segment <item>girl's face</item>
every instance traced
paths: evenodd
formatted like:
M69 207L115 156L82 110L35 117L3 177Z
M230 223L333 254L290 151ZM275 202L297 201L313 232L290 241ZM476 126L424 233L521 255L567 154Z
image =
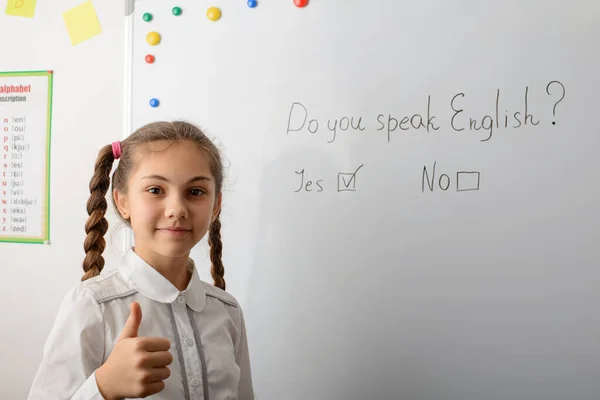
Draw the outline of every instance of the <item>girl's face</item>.
M115 193L115 199L122 216L129 219L134 233L136 253L150 261L158 257L162 259L188 257L190 251L206 234L212 221L219 213L221 202L221 195L215 193L215 182L211 172L209 155L196 144L189 141L171 142L159 141L150 144L136 155L136 166L129 180L127 194Z

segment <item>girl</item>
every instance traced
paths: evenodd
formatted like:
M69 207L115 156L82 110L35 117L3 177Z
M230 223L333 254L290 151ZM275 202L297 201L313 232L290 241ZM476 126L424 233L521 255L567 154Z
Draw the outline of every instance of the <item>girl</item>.
M149 396L153 399L254 400L244 318L237 300L225 291L224 269L221 261L220 214L222 193L223 167L219 152L212 142L196 127L184 122L157 122L142 127L121 143L116 142L101 149L90 185L91 196L88 200L83 281L65 296L44 348L43 359L30 390L29 399L70 399L74 400L139 398ZM108 223L104 217L107 208L106 193L110 186L110 174L114 160L121 158L112 178L112 198L120 216L133 230L136 244L125 256L115 272L99 275L104 266L103 254ZM208 231L214 286L201 281L189 253Z

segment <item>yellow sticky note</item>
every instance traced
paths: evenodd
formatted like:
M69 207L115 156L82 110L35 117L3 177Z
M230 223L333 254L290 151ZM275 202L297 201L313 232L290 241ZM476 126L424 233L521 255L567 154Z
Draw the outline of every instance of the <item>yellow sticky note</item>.
M7 0L6 9L5 14L13 16L18 16L22 17L33 18L36 6L37 0Z
M63 17L73 46L101 33L102 29L93 5L91 0L89 0L70 10L63 13Z

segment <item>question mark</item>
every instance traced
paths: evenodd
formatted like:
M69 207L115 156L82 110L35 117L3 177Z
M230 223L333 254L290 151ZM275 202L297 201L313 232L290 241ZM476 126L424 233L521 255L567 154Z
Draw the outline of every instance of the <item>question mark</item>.
M550 95L550 86L553 84L558 84L562 89L562 95L560 99L554 104L553 111L553 116L555 116L555 111L558 104L564 99L565 95L565 88L563 84L561 82L557 81L552 81L547 85L546 90L547 94ZM552 124L555 125L555 121L553 121Z

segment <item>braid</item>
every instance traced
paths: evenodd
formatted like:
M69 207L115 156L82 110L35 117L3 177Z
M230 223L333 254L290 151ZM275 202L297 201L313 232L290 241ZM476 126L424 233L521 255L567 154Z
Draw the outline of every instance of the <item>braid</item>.
M210 247L210 257L212 265L211 268L211 274L213 278L215 286L223 290L226 290L226 286L224 278L224 267L221 259L222 253L222 245L220 229L221 229L221 224L220 217L218 216L210 225L208 242Z
M108 221L104 218L107 208L106 194L110 186L110 173L112 169L114 158L111 145L107 145L101 149L95 164L95 170L89 186L90 194L87 204L87 212L89 216L85 226L85 231L87 235L84 242L84 249L86 253L83 263L83 269L85 273L82 278L83 281L100 274L104 266L105 262L102 254L106 246L104 235L108 229Z

